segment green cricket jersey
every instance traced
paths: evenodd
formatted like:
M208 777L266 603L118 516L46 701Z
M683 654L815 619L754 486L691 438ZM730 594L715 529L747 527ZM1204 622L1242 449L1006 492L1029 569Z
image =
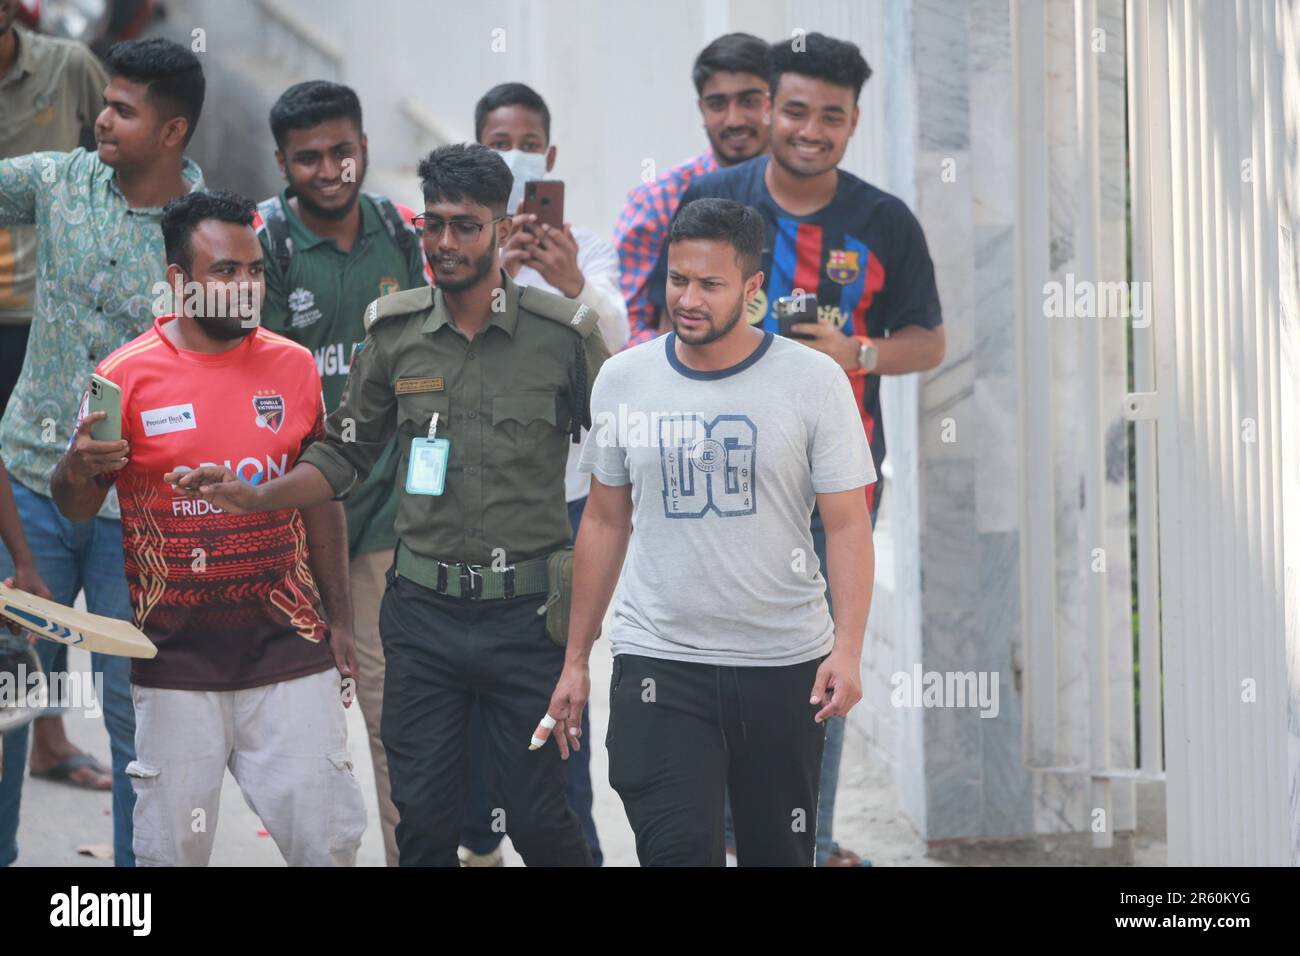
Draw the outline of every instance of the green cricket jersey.
M290 207L287 186L276 199L287 226L288 268L282 267L274 229L268 225L264 202L257 227L264 251L266 296L262 311L262 325L307 347L315 356L327 409L332 412L340 402L355 353L365 338L363 316L367 305L378 297L427 284L419 241L409 223L409 250L404 253L379 208L368 194L361 195L361 234L348 253L343 253L334 242L311 233ZM398 539L393 525L397 513L396 472L398 456L391 442L368 479L346 502L350 555L394 548Z

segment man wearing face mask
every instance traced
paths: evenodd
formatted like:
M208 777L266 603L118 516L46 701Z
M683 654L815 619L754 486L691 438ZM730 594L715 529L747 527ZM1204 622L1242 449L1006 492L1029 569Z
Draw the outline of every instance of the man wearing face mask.
M502 249L502 265L518 284L565 295L591 307L599 316L598 329L610 353L620 350L628 339L627 310L622 297L618 256L610 243L591 230L566 224L562 232L540 223L534 215L516 213L527 181L543 179L554 168L557 150L550 137L551 113L542 97L523 83L502 83L480 98L474 113L477 141L500 152L515 178L507 208L513 215L514 230ZM471 790L460 854L464 866L500 866L503 832L493 826L492 803L485 789L480 748L475 745L480 729L477 714L471 724ZM576 751L565 765L569 806L577 816L596 865L601 865L602 855L592 813L593 794L590 775L590 749ZM590 485L590 478L578 470L581 445L570 444L565 476L566 504L575 539ZM582 734L589 736L589 721L585 711L582 720Z
M513 217L514 229L502 250L502 265L517 283L570 297L589 306L601 315L599 330L611 352L621 348L627 337L626 306L622 299L618 258L613 246L592 230L565 223L562 232L538 221L535 215L517 213L527 182L545 179L555 166L557 149L550 139L551 114L544 100L532 88L520 83L502 83L480 98L474 113L477 141L501 153L514 178L507 209ZM571 518L578 503L577 516L588 482L565 482L570 493L581 487L581 494L569 494Z
M353 89L319 79L298 84L285 91L270 111L270 127L276 143L276 160L287 183L279 195L261 202L258 232L266 259L266 300L261 324L311 349L321 378L327 410L338 407L355 352L364 340L363 310L376 297L427 284L418 236L409 222L413 212L382 196L362 191L367 167L367 140L363 131L361 105ZM398 815L391 799L387 760L379 735L384 683L384 655L378 632L379 605L396 543L395 449L390 447L367 481L346 501L351 594L359 670L355 690L367 726L388 866L397 866L396 826Z

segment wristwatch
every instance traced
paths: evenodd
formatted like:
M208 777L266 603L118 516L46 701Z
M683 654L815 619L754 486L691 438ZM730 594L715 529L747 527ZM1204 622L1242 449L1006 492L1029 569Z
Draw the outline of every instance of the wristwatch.
M857 364L859 369L864 372L870 372L875 368L878 360L878 348L872 340L865 336L854 336L859 343L857 358Z

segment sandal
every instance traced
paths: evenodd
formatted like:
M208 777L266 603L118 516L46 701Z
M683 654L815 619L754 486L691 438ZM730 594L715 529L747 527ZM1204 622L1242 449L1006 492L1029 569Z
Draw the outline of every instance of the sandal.
M81 789L96 791L107 791L112 789L112 781L111 772L105 768L92 756L86 753L79 753L58 762L46 770L41 772L31 771L31 777L63 783ZM101 786L96 784L76 782L73 778L73 774L82 768L89 769L107 779L106 785Z
M823 866L830 867L871 867L872 863L850 850L836 846L831 852Z

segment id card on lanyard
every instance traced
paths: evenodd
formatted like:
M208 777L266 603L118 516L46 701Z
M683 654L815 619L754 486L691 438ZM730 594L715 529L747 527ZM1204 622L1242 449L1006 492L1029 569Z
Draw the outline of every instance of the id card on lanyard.
M439 414L435 412L432 417L427 438L414 438L411 443L405 489L408 494L418 495L441 496L444 492L446 474L450 448L450 440L435 437Z

